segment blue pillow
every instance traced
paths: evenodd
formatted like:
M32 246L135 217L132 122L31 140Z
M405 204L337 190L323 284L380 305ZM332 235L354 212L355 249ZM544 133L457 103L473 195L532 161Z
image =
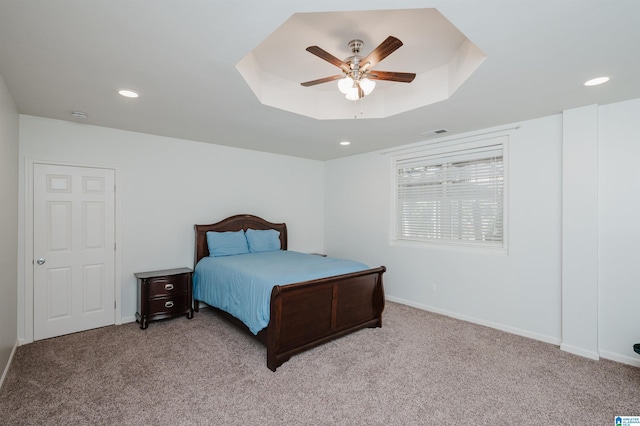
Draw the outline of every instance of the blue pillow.
M250 253L273 251L277 251L281 249L280 232L275 230L261 230L247 229L246 234L246 238Z
M243 230L238 231L218 232L210 231L206 233L207 241L210 257L226 256L249 253L246 237Z

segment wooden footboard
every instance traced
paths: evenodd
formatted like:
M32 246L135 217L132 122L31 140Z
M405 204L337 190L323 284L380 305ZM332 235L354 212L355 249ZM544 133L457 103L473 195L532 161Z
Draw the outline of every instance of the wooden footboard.
M303 351L359 329L367 327L381 327L382 323L381 315L384 308L384 294L382 276L387 269L383 266L365 271L283 286L275 286L272 291L270 321L266 330L267 366L273 371L292 356Z

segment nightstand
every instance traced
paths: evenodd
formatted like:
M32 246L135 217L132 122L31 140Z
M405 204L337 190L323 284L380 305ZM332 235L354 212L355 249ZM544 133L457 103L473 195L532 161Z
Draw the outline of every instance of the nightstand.
M140 329L147 329L149 321L186 315L188 319L193 318L192 283L192 269L186 268L174 269L135 273L138 284L137 301L138 311L136 315L136 321L140 323Z

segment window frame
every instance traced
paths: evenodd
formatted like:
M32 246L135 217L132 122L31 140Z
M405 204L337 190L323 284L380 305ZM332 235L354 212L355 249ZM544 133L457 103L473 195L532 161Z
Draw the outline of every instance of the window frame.
M390 245L407 247L430 248L441 250L468 252L497 255L508 255L509 227L509 204L508 200L509 188L509 135L497 135L487 138L476 138L472 140L435 143L392 157L390 162L391 174L391 214L389 240ZM427 157L434 158L450 156L454 152L469 149L488 147L500 145L502 149L503 177L503 230L503 238L501 243L494 244L469 240L417 239L399 238L397 234L398 230L398 179L397 175L398 163L414 158Z

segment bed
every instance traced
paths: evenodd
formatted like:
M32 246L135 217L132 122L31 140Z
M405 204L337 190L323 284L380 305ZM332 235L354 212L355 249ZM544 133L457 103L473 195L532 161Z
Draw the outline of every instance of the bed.
M204 264L209 262L210 252L207 240L207 231L214 234L253 230L270 232L277 231L281 250L287 251L287 228L285 223L272 223L256 216L244 214L232 216L214 224L204 225L195 225L195 240L194 307L198 312L199 303L203 302L219 310L226 317L254 335L267 347L267 367L273 371L296 354L352 332L365 328L381 327L384 305L383 274L387 269L383 266L363 269L320 278L284 284L276 284L271 287L270 295L265 302L268 306L268 321L265 327L258 331L253 324L253 330L245 323L216 305L216 301L204 300L209 297L204 289L205 275ZM305 254L314 265L324 256ZM281 254L294 256L295 251Z

